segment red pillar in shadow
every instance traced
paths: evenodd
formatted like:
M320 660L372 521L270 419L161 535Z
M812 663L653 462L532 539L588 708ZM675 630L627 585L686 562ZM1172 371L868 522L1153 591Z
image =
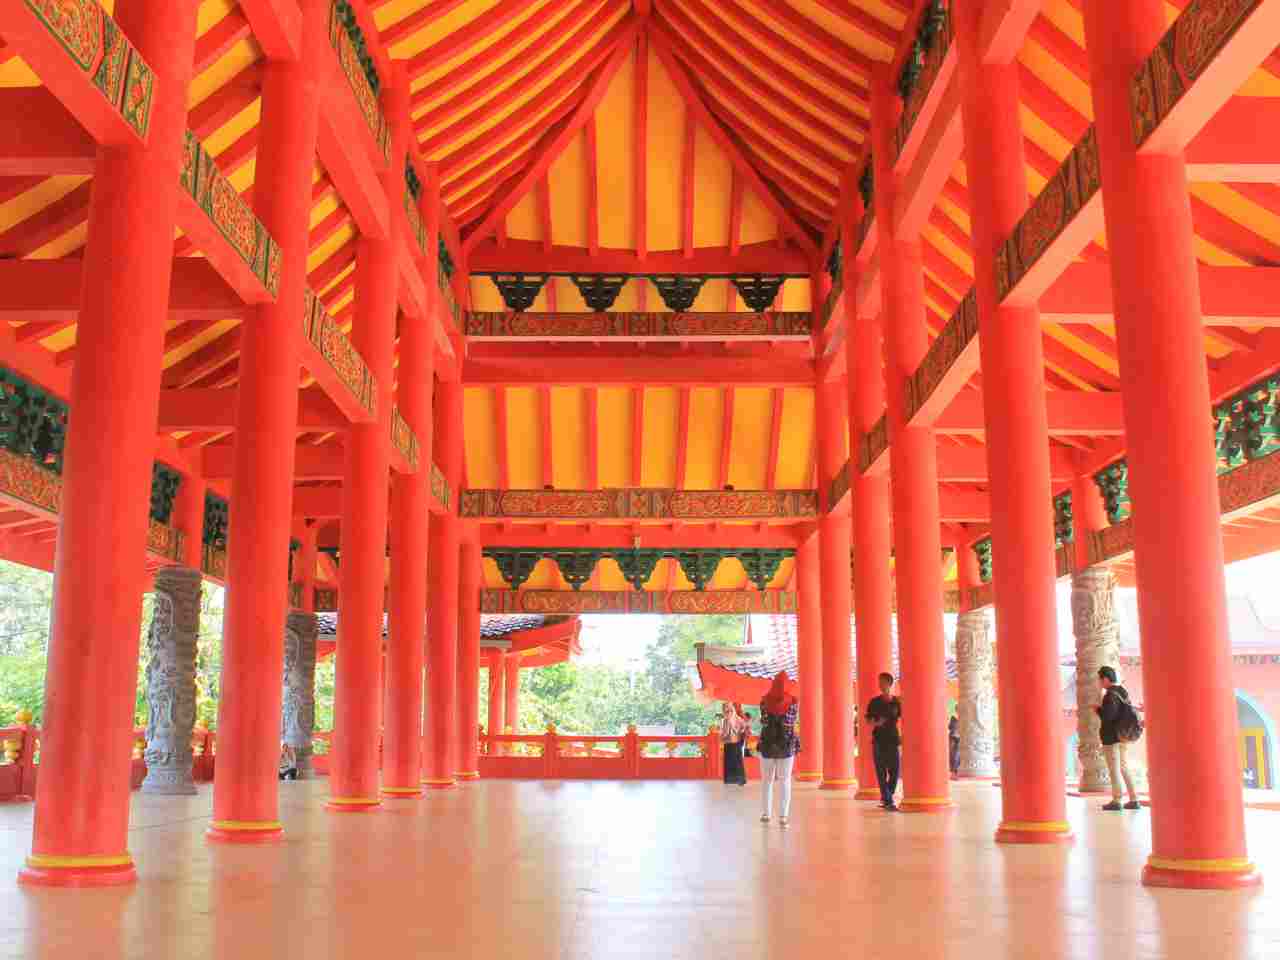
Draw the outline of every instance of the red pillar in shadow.
M1122 4L1085 0L1083 7L1093 93L1123 397L1143 661L1158 668L1143 671L1151 800L1152 851L1142 878L1149 886L1228 887L1256 884L1261 879L1247 856L1225 594L1219 497L1209 415L1210 399L1192 222L1183 152L1139 153L1134 146L1129 82L1166 30L1164 5L1157 0L1135 0Z
M385 701L382 794L389 798L413 798L421 795L423 676L425 648L431 465L433 461L431 409L434 371L434 282L428 282L426 316L402 316L396 406L418 441L419 469L411 474L396 473L391 477L389 626L386 647ZM386 105L393 127L408 126L408 77L402 61L394 61L392 82ZM386 173L388 201L394 221L399 219L399 207L392 192L405 190L401 166L393 164ZM430 210L426 216L429 249L434 249L439 214L432 183L423 187ZM425 259L413 253L425 277L433 281Z
M480 658L480 622L479 595L482 571L481 547L474 537L474 531L467 531L470 535L460 545L458 635L458 734L456 778L460 781L478 779L479 680Z
M489 682L489 694L486 731L492 736L504 733L505 719L505 685L506 673L505 654L503 650L494 648L486 652ZM495 750L491 747L491 752L500 752Z
M823 659L821 604L820 548L817 534L809 536L799 547L796 554L797 610L797 646L800 692L800 732L803 749L797 761L795 778L800 781L821 782L824 758Z
M824 714L822 780L822 789L844 790L856 786L853 767L852 661L850 623L851 611L851 519L847 509L844 513L827 512L819 522L819 546L822 599L821 607L823 680L822 705ZM837 380L819 384L817 409L818 427L819 482L824 504L831 480L843 466L847 455L845 410L848 387Z
M978 55L983 5L972 0L954 5L975 260L987 452L992 510L993 573L999 664L1017 663L1017 670L997 670L1001 761L1002 819L996 834L998 842L1051 843L1071 839L1065 808L1065 770L1058 741L1044 734L1062 722L1056 599L1056 571L1041 321L1037 306L1000 307L995 286L997 251L1027 208L1017 63L983 63Z
M886 381L889 432L902 701L904 812L926 812L948 809L951 805L948 751L941 567L941 535L935 435L932 427L906 424L905 384L928 351L923 294L923 274L919 236L898 236L893 219L896 188L889 160L898 101L890 92L887 70L878 70L872 82L873 153L886 337Z
M204 512L207 485L200 475L183 473L174 505L173 524L184 535L181 564L199 571L202 565L202 543Z
M127 844L131 769L129 764L141 613L137 583L146 542L148 494L157 418L180 166L196 28L196 0L119 0L115 19L156 73L148 144L98 148L92 191L75 364L72 373L61 514L54 561L55 584L42 742L31 852L19 877L23 883L72 886L124 884L136 879Z
M518 654L507 654L505 658L505 708L504 731L509 728L512 733L519 733L520 658Z
M454 787L456 732L459 572L459 520L455 515L443 514L431 524L429 543L430 595L428 605L427 669L427 715L423 783L433 790ZM439 382L434 411L435 443L439 465L452 490L459 490L462 464L462 388L459 382Z
M885 398L882 353L882 317L878 315L859 318L846 337L849 367L853 575L858 714L865 713L865 705L879 693L877 682L878 674L892 671L892 587L890 563L890 493L888 472L860 474L857 469L857 454L862 436L872 429L884 412ZM858 724L858 799L880 799L875 772L870 726L863 722Z
M259 219L281 246L281 282L276 302L259 306L241 341L232 491L252 491L237 498L228 533L228 569L213 815L207 838L224 842L268 842L281 837L277 800L286 592L294 474L300 359L299 306L305 298L311 192L318 124L317 69L308 61L326 53L325 9L320 0L305 2L302 56L298 62L272 61L264 64L261 124L254 200Z

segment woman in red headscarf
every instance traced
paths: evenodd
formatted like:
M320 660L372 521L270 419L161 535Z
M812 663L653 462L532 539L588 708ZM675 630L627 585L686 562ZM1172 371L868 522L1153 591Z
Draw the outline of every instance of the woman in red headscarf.
M763 810L761 820L766 823L772 818L773 781L780 780L780 826L788 827L792 790L792 770L795 756L801 749L800 739L795 730L798 717L798 703L796 697L788 691L788 675L781 671L774 676L770 689L760 703L762 726L757 748L761 763L763 787Z

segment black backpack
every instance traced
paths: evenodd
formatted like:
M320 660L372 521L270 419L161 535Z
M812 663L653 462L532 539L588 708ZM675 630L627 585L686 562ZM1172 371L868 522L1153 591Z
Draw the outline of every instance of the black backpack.
M1134 742L1140 739L1144 731L1144 723L1127 697L1117 691L1116 696L1118 704L1115 726L1116 733L1119 739L1124 742Z

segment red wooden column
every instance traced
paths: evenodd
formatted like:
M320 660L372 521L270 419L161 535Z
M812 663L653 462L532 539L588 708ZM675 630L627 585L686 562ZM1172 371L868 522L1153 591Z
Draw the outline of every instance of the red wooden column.
M488 665L489 691L487 722L487 731L491 736L500 735L504 732L505 718L505 684L506 674L505 651L495 648L487 651L486 656ZM491 753L502 752L491 745Z
M852 664L850 623L851 611L851 519L847 508L843 513L827 512L819 522L823 683L822 706L824 717L822 775L822 789L844 790L856 786L853 763ZM843 465L846 457L846 384L839 379L819 384L817 408L819 482L824 504L831 480Z
M882 352L883 332L881 315L859 318L846 339L849 366L852 534L858 714L865 713L865 705L878 694L878 674L892 671L892 587L890 563L890 517L891 503L888 473L862 474L857 470L857 454L862 436L870 430L884 413L885 397ZM872 752L871 727L863 722L858 726L858 799L880 800Z
M389 626L386 653L384 744L382 793L388 797L413 798L421 795L423 676L425 647L431 466L433 462L432 403L434 372L434 309L436 284L425 260L418 257L426 282L427 315L401 317L397 402L400 413L418 438L420 467L415 473L394 474L391 481ZM388 95L387 108L395 123L408 123L408 79L401 61L393 62L395 95ZM438 227L438 208L432 183L425 183L419 205L425 197L428 249L434 249ZM404 190L403 174L393 167L387 173L389 202L394 189ZM400 206L391 201L390 209L397 212Z
M507 654L505 660L505 711L504 732L509 729L513 733L519 733L520 658L519 654Z
M992 506L993 574L997 632L997 662L1017 664L1017 670L997 670L1001 756L1002 819L995 838L1002 843L1052 843L1071 839L1065 808L1065 771L1059 743L1044 734L1060 725L1061 701L1056 601L1056 570L1041 322L1038 306L1000 307L995 285L997 252L1028 206L1017 62L981 62L979 54L983 5L975 0L964 0L952 7L956 24L977 291L986 447Z
M1073 548L1074 552L1073 570L1082 571L1090 567L1089 546L1090 535L1108 525L1105 503L1094 477L1085 473L1079 473L1073 478L1071 490L1071 501L1074 536Z
M459 573L459 519L453 514L444 514L431 524L429 543L430 592L428 604L427 665L427 715L423 781L431 789L454 787L456 734ZM439 382L434 413L436 454L439 466L455 495L460 486L462 459L462 388L459 382Z
M301 612L315 613L315 579L318 555L317 542L318 531L313 521L308 520L297 537L302 543L295 556L294 581L301 586L301 601L298 608Z
M174 504L173 524L184 535L181 564L199 571L202 566L202 542L205 500L207 485L201 476L191 473L183 473Z
M356 315L350 338L376 379L377 416L373 422L351 424L345 443L337 660L329 809L357 813L379 807L379 742L381 730L383 635L385 592L394 338L397 312L398 270L402 232L394 228L383 238L360 237L356 260ZM393 177L402 178L407 135L406 123L394 123L390 169L383 173L389 203L403 204L403 187L397 192Z
M478 779L479 682L480 658L480 593L482 574L481 548L472 530L460 545L458 636L458 741L456 759L457 767L456 776L459 781Z
M800 693L800 732L803 748L796 765L795 779L802 781L817 782L822 780L824 754L823 671L823 636L820 565L821 559L818 535L813 534L801 544L796 553L797 609L797 645Z
M46 684L46 705L31 852L18 878L25 883L72 886L123 884L135 880L134 864L127 849L132 729L141 611L136 584L146 541L148 500L168 304L177 189L196 29L196 0L118 0L115 19L156 73L148 145L98 148L83 276L76 361L72 373L60 524L55 551L55 590Z
M903 811L916 812L943 810L951 807L947 730L945 660L942 599L940 518L935 433L929 426L905 426L905 384L927 352L928 343L923 296L923 276L919 235L899 236L893 221L896 188L890 164L892 133L900 103L891 93L887 70L879 70L872 81L872 123L876 214L879 236L884 310L886 386L891 463L891 482L903 716L902 770L904 789Z
M281 837L277 800L284 633L287 608L287 582L300 366L300 314L305 294L312 179L318 123L317 57L324 55L326 5L320 0L305 0L302 54L298 61L268 61L263 68L262 108L254 200L258 218L281 246L281 280L277 302L258 306L241 342L234 451L232 491L245 491L235 498L228 534L228 568L213 818L206 837L217 842L268 842Z
M1225 596L1219 498L1209 422L1210 398L1184 153L1140 154L1135 151L1130 112L1130 79L1165 31L1164 5L1157 0L1135 0L1122 4L1086 0L1083 4L1101 170L1124 410L1143 659L1160 668L1143 671L1151 799L1152 851L1142 878L1149 886L1226 887L1256 884L1261 879L1247 856Z

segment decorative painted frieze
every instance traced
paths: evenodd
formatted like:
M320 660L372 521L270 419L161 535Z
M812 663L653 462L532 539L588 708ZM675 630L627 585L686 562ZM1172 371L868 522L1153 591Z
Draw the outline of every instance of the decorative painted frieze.
M68 56L142 140L147 140L154 96L155 74L120 28L96 0L24 0L27 7L56 40Z
M901 155L917 119L942 68L954 38L950 9L940 0L930 0L920 21L917 34L900 73L898 91L903 100L903 107L895 132L895 158Z
M202 551L202 559L201 570L203 574L214 579L225 581L227 574L227 554L226 549L206 544Z
M1280 457L1272 456L1247 462L1244 466L1218 477L1218 482L1221 512L1224 516L1256 507L1280 495Z
M597 613L707 614L794 613L796 609L796 593L778 590L756 591L653 592L617 591L560 591L483 589L480 598L481 612L496 614L527 613L563 615Z
M335 612L338 608L338 593L337 589L331 588L315 588L314 594L315 598L315 610L318 612Z
M465 490L461 497L461 516L472 518L572 519L589 520L718 520L722 519L773 520L812 518L818 515L817 491L810 490L764 491L704 491L640 488L622 488L607 490Z
M451 284L451 271L446 268L446 261L440 259L437 266L437 281L445 311L452 317L456 329L462 330L463 325L460 311ZM440 248L442 252L446 252L442 242Z
M447 481L440 469L433 463L431 469L431 494L447 511L451 510L451 491Z
M181 562L184 540L184 533L154 519L149 521L146 550L150 553L176 563Z
M466 315L465 332L471 338L573 338L596 339L612 337L654 337L723 339L737 337L808 337L812 331L812 314L808 312L755 313L751 312L705 313L602 312L578 313L470 312Z
M308 288L305 292L303 319L303 336L312 343L337 374L347 388L370 414L377 414L377 398L376 381L363 359L339 326L328 313L322 301Z
M1055 570L1057 578L1062 578L1071 574L1072 570L1072 551L1067 546L1060 546L1055 549Z
M376 80L376 71L371 71L372 61L366 52L356 46L364 42L347 0L335 0L331 7L329 30L330 42L337 56L339 64L347 78L354 97L385 163L390 160L390 131L378 101L378 94L373 85Z
M8 498L50 514L57 514L60 505L61 478L50 470L37 464L33 460L0 447L0 497Z
M860 435L858 442L858 470L860 474L866 473L885 451L888 447L888 424L887 417L882 415L871 429Z
M829 489L827 509L833 509L850 489L850 464L847 460L840 470L832 480Z
M979 329L978 308L975 289L971 289L958 306L955 312L930 346L919 366L904 384L905 396L906 418L908 422L912 419L933 393L962 354L977 337Z
M390 422L392 443L414 472L419 468L419 444L415 433L399 412L398 407L393 407Z
M404 195L404 207L408 222L420 252L423 256L427 256L427 235L425 226L423 222L416 197L407 183ZM412 167L407 167L406 173L412 172Z
M174 501L182 480L181 474L164 464L156 461L153 465L150 501L150 515L152 519L161 523L168 523L171 517Z
M1134 542L1133 523L1131 517L1089 533L1088 550L1088 561L1091 566L1126 556L1134 551Z
M1190 0L1130 82L1131 119L1135 145L1140 147L1145 143L1223 48L1256 10L1263 5L1263 0Z
M997 253L995 269L998 301L1003 301L1086 204L1100 189L1100 169L1095 129L1092 124L1060 167L1049 180Z
M987 582L977 587L970 588L968 592L969 610L977 610L994 604L994 583Z

